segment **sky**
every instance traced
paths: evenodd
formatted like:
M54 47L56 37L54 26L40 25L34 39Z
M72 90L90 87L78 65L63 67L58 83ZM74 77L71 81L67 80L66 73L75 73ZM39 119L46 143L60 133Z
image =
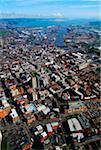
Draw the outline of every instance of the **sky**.
M0 18L24 18L22 17L29 18L35 18L33 17L40 18L76 18L101 18L101 14L99 4L100 6L100 0L0 0Z

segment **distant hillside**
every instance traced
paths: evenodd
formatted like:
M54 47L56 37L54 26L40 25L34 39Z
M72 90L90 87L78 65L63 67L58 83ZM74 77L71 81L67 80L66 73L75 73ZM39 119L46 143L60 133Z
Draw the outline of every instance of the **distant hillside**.
M101 26L101 21L93 21L88 24L96 26Z
M101 30L101 21L99 20L100 21L95 21L89 22L89 25L94 27L95 29L100 30Z

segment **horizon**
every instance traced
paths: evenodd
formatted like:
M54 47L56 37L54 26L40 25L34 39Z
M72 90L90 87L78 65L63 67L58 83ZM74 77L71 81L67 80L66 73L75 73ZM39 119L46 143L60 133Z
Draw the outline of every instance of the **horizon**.
M5 17L7 18L0 18L0 20L13 19L11 20L16 19L43 19L41 20L48 19L49 20L50 18L50 21L55 19L63 21L68 20L70 21L75 20L94 20L101 21L101 18L63 18L49 17L42 17L44 18L40 17L28 17L30 18L26 17L11 17L13 18L9 17Z

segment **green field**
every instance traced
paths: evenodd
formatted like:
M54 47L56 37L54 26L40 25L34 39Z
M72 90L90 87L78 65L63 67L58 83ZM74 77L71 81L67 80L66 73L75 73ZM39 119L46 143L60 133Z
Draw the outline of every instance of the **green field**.
M9 33L6 31L0 31L0 36L3 37L1 36L5 36Z
M7 140L3 138L1 146L1 150L7 150Z
M11 148L8 143L6 138L3 138L1 146L1 150L11 150Z

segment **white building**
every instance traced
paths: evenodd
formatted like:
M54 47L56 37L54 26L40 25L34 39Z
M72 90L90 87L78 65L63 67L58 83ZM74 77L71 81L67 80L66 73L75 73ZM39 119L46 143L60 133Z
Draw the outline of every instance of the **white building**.
M37 88L37 81L36 77L32 77L32 85L33 89Z
M79 122L76 118L72 118L68 120L69 127L71 132L76 132L77 130L77 133L73 133L71 134L74 139L76 138L79 143L80 141L80 140L84 138L83 132L82 134L81 131L83 130ZM79 132L78 133L78 131L79 131Z

